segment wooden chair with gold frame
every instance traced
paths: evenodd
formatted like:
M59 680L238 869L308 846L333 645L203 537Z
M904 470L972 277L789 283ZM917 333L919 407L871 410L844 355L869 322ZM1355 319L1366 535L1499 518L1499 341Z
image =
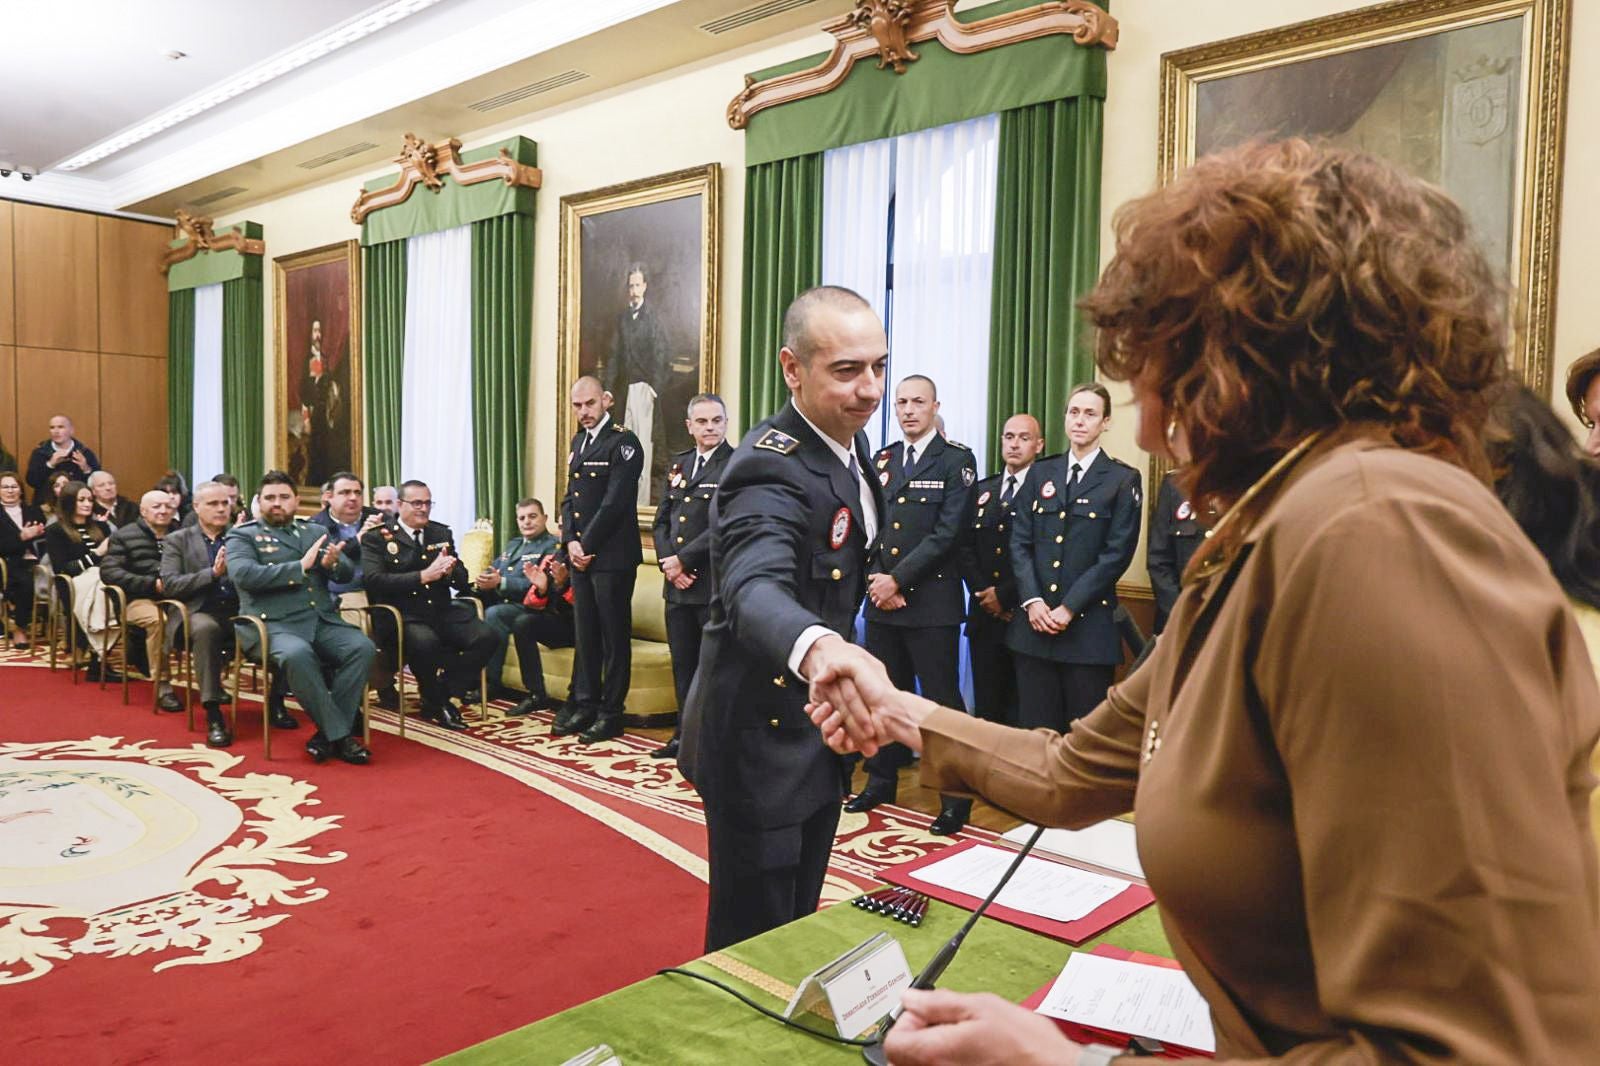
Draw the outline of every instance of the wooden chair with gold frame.
M101 665L99 687L103 691L106 686L105 674L114 648L120 647L122 651L121 674L122 701L125 706L130 702L130 686L126 628L127 595L121 588L102 581L100 590L106 604L107 620L107 641L101 653ZM160 688L153 681L152 688Z
M56 574L51 577L51 587L55 595L45 598L50 607L47 640L49 644L49 670L57 669L58 642L65 641L67 664L74 686L79 683L77 653L76 587L69 575ZM106 667L103 655L101 661L102 676ZM65 633L60 635L56 629L64 625Z
M168 611L174 610L178 612L184 669L183 680L184 693L183 700L188 732L194 731L195 721L193 704L196 687L191 631L191 615L186 603L180 600L165 598L155 602L165 621ZM163 645L158 676L170 679L175 676L172 667L172 656L177 649L176 640L166 640ZM152 694L152 713L159 713L159 685Z
M363 633L378 647L378 641L373 638L373 620L377 612L382 612L390 617L394 627L395 647L398 736L404 740L407 718L403 619L398 609L391 605L369 603L341 609L341 614L347 611L357 613L362 619L361 626Z

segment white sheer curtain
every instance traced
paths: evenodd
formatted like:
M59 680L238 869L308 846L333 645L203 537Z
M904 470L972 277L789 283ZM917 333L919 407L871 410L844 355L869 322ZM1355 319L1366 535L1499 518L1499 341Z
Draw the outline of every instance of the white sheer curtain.
M459 544L476 519L471 376L471 227L465 226L410 238L407 243L407 286L402 393L401 478L427 482L434 501L432 519L450 525Z
M863 295L888 327L887 267L889 254L888 221L894 178L894 139L884 139L828 150L824 155L824 173L821 283L847 287ZM886 414L892 425L892 412L885 410L866 427L873 449L882 446Z
M223 420L222 330L223 322L223 285L215 284L195 289L194 298L194 331L191 464L187 475L190 489L218 472L225 472ZM259 476L260 471L225 471L232 473L246 483Z
M891 314L891 386L909 374L922 373L937 382L947 436L974 449L980 474L987 472L987 410L991 298L999 123L997 114L895 137L894 280Z

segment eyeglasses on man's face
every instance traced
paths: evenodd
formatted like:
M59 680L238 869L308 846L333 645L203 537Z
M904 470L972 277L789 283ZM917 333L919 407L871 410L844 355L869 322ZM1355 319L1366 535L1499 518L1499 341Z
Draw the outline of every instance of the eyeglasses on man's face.
M433 502L430 497L422 499L405 499L400 501L401 503L415 508L422 509L431 508Z

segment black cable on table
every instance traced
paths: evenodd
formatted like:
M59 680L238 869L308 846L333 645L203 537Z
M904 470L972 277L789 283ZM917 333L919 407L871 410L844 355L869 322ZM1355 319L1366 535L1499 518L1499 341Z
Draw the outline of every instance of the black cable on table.
M809 1035L847 1046L866 1047L871 1041L863 1039L845 1038L808 1027L762 1005L730 986L700 973L677 967L669 967L657 971L658 975L678 974L704 982L730 994L762 1014L787 1026L798 1030Z

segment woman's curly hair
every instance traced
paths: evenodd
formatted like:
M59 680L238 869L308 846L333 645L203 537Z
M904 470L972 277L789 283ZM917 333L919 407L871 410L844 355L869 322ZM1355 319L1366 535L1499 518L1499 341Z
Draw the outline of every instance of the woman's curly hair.
M1196 500L1224 508L1308 432L1360 423L1384 427L1399 445L1445 458L1489 479L1480 436L1490 391L1505 375L1507 337L1503 317L1503 288L1473 241L1462 210L1443 192L1367 155L1298 140L1249 144L1202 159L1171 184L1122 207L1115 216L1116 254L1081 307L1098 330L1097 361L1106 376L1147 386L1184 429L1192 459L1184 471L1185 489Z

